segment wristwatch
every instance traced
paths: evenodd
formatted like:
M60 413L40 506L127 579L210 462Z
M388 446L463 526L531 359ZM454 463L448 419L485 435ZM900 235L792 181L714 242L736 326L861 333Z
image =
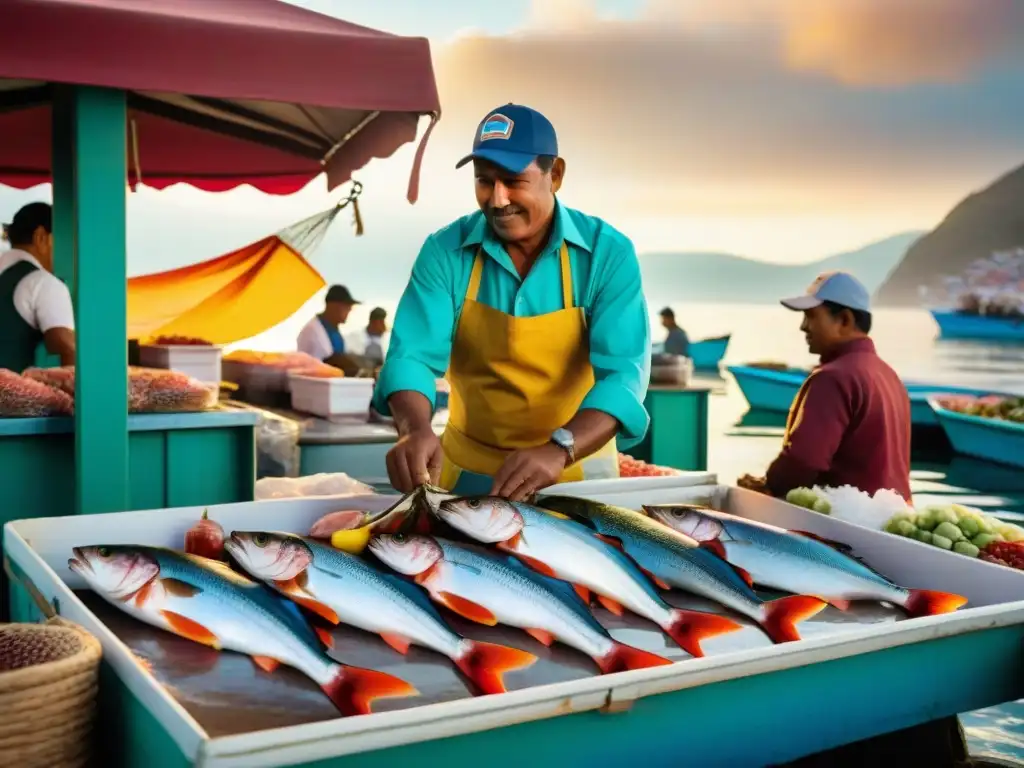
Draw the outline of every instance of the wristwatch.
M550 441L564 450L568 456L567 467L575 462L575 444L573 432L565 428L560 428L553 431Z

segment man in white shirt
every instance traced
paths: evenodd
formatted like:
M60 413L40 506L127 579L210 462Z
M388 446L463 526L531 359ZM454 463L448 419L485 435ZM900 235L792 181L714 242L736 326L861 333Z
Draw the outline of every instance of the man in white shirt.
M376 367L383 366L387 345L386 335L388 330L386 321L387 311L379 306L370 311L368 325L355 333L345 343L350 354L362 356L369 363Z
M297 339L297 350L323 361L336 355L346 354L345 342L338 327L345 323L353 307L361 302L354 299L348 289L341 285L332 285L327 292L324 311L313 318L302 328Z
M75 365L74 311L69 290L53 273L52 207L47 203L37 202L26 205L16 213L11 223L4 225L4 238L12 247L0 255L0 367L20 372L34 364L38 345L42 342L50 353L59 356L62 365Z

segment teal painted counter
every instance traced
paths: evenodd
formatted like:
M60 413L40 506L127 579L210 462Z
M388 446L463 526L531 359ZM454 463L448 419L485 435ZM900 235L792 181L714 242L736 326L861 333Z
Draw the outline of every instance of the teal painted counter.
M650 417L650 426L647 434L642 442L624 452L638 459L655 464L687 471L707 471L708 421L708 400L710 391L708 387L680 387L653 385L649 389L644 405Z

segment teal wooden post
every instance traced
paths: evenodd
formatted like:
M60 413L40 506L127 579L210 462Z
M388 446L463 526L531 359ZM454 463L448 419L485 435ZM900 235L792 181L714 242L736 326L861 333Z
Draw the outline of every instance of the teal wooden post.
M126 214L126 99L124 91L75 85L70 96L73 143L71 169L54 170L54 201L66 204L69 197L74 201L71 218L75 254L73 296L75 306L77 351L75 437L76 513L120 512L129 508L128 428L127 419ZM54 156L55 163L66 156L63 150ZM72 183L70 194L65 187L70 176Z
M54 274L70 288L74 285L75 240L74 219L74 131L73 126L74 104L74 87L55 83L52 110L51 133L51 147L53 187L53 236L54 244L53 267ZM40 344L36 357L36 366L51 367L61 364L59 358L48 353L44 345Z

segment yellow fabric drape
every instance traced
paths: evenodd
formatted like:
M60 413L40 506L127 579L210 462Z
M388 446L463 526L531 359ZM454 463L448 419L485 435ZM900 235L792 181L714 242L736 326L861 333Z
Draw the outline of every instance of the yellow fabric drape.
M215 344L228 344L257 335L291 316L325 285L323 277L300 254L276 236L270 236L230 253L204 262L165 272L131 278L127 282L128 337L144 341L162 334L200 338Z

